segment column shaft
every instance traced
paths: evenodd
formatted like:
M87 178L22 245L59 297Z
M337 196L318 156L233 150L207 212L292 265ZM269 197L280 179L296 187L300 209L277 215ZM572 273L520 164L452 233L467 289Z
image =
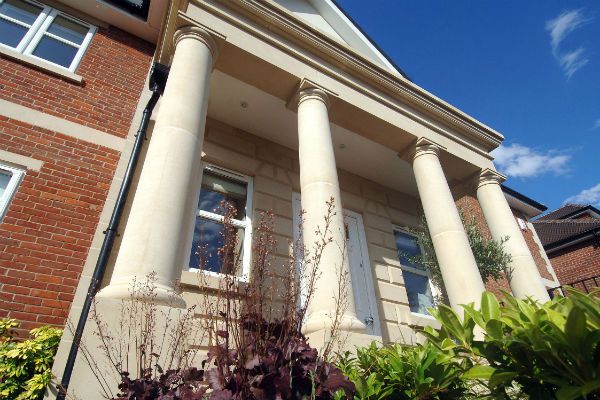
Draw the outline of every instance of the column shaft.
M334 199L335 211L327 236L331 236L334 241L324 249L319 269L320 275L313 296L308 306L307 319L304 328L306 334L330 328L335 310L335 296L337 289L339 271L343 271L350 278L350 273L341 198L329 122L327 93L319 89L306 89L298 94L298 128L301 196L302 206L306 213L303 229L303 240L307 249L311 250L318 237L315 232L317 227L324 228L327 202ZM348 305L342 318L341 330L347 331L364 332L366 327L356 316L352 286L351 282L347 285Z
M439 160L439 146L422 139L418 143L413 159L413 168L421 201L442 275L447 295L452 307L462 316L463 310L460 304L474 303L478 305L480 301L481 295L485 288L468 241L464 228Z
M181 298L174 297L172 293L174 282L180 278L187 252L181 250L181 244L187 242L189 218L193 218L191 211L196 203L197 189L201 176L201 156L208 99L209 83L216 46L211 37L204 31L198 28L185 27L176 33L176 48L164 94L157 114L156 121L117 259L110 283L98 295L113 298L129 298L133 280L144 281L149 273L156 273L156 286L157 301L182 306L186 305Z
M477 196L492 236L495 240L499 241L508 236L508 240L504 244L506 250L512 257L512 261L509 265L511 272L510 286L514 295L521 298L528 297L544 302L549 300L549 296L542 281L533 257L502 191L500 184L505 178L494 171L487 169L482 172L477 191Z

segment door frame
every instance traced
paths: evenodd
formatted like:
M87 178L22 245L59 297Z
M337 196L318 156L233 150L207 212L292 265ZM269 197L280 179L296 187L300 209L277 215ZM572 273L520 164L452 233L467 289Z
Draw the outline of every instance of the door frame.
M373 334L381 337L381 323L379 318L378 305L378 299L375 292L375 288L373 278L373 273L369 255L363 219L361 214L344 208L343 213L344 218L352 218L356 220L358 233L358 239L360 246L361 263L365 271L365 275L367 290L367 299L362 299L358 298L355 292L353 301L363 300L368 302L370 312L373 319ZM295 242L298 237L298 229L301 206L301 195L297 192L292 192L293 226L292 238ZM352 282L354 281L352 267L350 271ZM353 286L353 293L355 291Z

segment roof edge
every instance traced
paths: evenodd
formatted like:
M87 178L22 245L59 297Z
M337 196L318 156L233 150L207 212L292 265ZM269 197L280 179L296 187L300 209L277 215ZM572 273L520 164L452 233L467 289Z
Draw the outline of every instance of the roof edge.
M504 192L510 195L532 207L542 212L547 211L548 207L514 190L503 184L502 183L501 187Z

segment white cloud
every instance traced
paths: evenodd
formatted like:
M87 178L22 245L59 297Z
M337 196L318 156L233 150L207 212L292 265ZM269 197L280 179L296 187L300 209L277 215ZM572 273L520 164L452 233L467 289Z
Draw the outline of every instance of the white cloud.
M543 152L515 143L508 146L501 145L491 153L495 157L494 161L500 170L511 177L518 178L526 178L538 176L546 173L563 174L569 170L567 165L572 156L554 150Z
M546 22L546 30L550 33L552 53L555 58L565 73L568 79L578 70L587 64L589 61L585 54L585 48L581 47L575 50L561 52L560 47L564 39L571 33L592 20L584 16L581 9L576 10L565 11L556 18Z
M600 118L599 118L595 121L594 126L594 128L600 128Z
M583 204L600 205L600 183L590 188L583 190L579 193L566 199L563 203L572 203Z

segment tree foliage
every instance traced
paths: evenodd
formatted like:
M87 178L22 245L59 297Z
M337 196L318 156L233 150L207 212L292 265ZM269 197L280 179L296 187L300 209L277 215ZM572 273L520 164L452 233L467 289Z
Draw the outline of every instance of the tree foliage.
M62 334L62 330L46 326L34 329L30 333L30 339L20 342L14 339L11 329L19 326L15 319L2 319L0 323L0 398L4 399L25 400L37 400L43 395L47 386L53 378L51 368L58 345Z
M504 276L510 281L511 277L511 272L509 264L512 260L512 256L504 250L504 244L509 238L508 236L499 241L486 237L480 227L474 215L468 217L461 210L460 214L467 236L468 240L483 281L486 282L490 279L498 280ZM424 266L430 271L432 280L435 286L442 292L444 287L442 275L433 244L433 242L424 216L421 217L421 226L417 229L411 229L411 233L415 234L422 250L422 254L414 257L412 259Z

